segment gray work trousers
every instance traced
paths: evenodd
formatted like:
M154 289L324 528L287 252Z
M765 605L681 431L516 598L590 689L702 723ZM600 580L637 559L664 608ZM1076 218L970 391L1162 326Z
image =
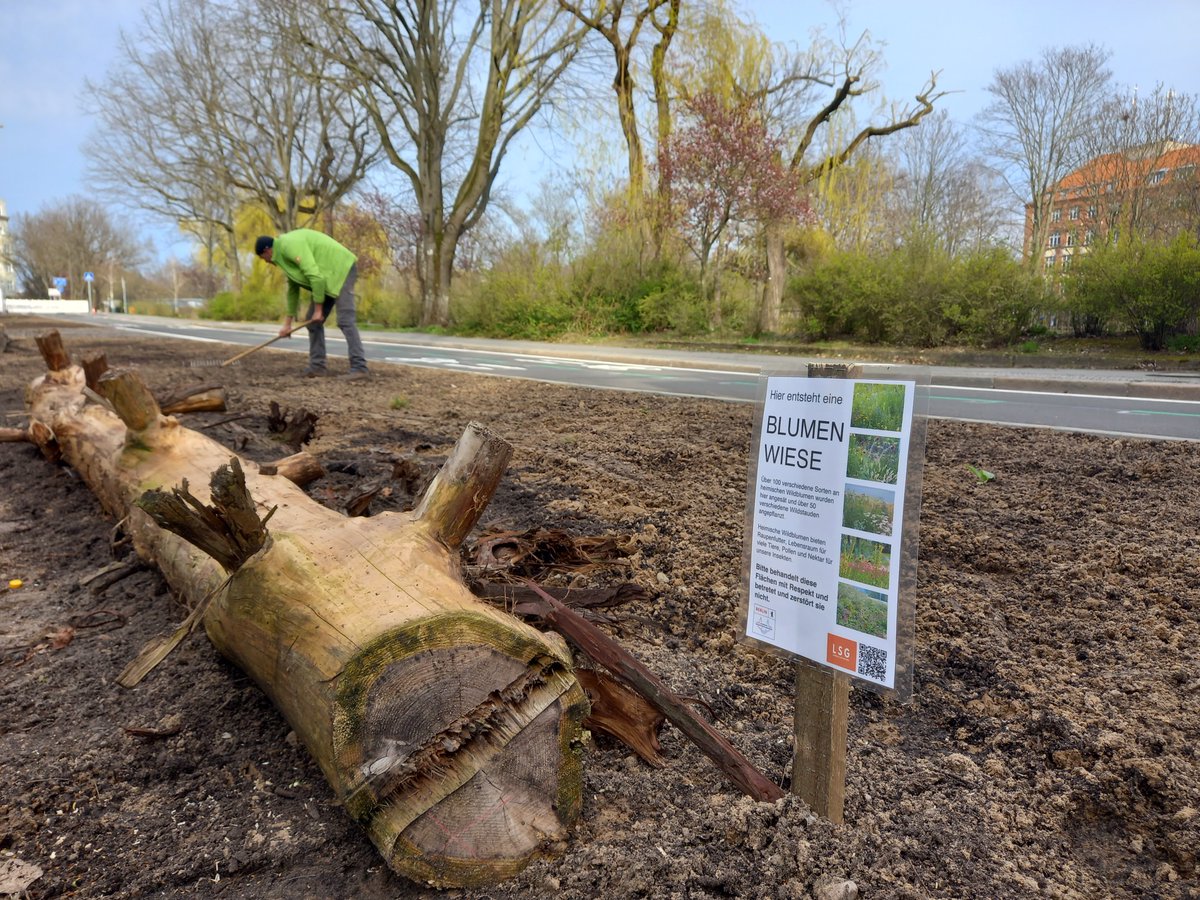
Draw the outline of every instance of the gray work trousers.
M356 301L355 290L357 278L357 267L355 263L350 269L339 295L335 298L327 294L322 305L325 318L336 308L337 324L347 344L350 371L368 371L363 344L356 323ZM309 336L309 371L325 371L327 363L324 321L307 325ZM315 302L310 304L305 319L311 319L315 310Z

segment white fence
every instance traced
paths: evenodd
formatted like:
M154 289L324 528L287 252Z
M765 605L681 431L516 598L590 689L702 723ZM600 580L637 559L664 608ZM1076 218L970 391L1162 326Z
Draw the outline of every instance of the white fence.
M88 300L30 299L6 298L0 295L0 314L19 313L50 314L87 314L89 310Z

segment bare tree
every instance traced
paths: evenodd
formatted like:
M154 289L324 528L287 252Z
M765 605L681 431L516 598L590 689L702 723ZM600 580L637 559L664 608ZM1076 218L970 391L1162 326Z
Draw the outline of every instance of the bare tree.
M11 257L25 292L47 297L55 276L68 279L68 296L82 296L85 272L92 271L97 277L95 298L101 296L106 285L111 288L111 281L144 262L146 255L133 236L132 229L112 216L104 206L94 200L74 196L34 213L17 216L14 222Z
M987 89L994 99L979 115L989 155L993 157L1017 199L1032 206L1029 264L1036 267L1046 242L1055 185L1084 160L1086 138L1094 127L1098 108L1106 93L1112 75L1107 66L1111 53L1094 45L1045 50L1039 59L996 71Z
M937 77L935 72L910 102L893 106L879 116L831 141L829 131L840 128L856 101L879 90L872 77L880 58L865 33L856 42L816 40L806 54L785 56L774 77L762 82L756 93L771 110L792 152L785 154L786 169L803 185L814 187L846 163L869 142L917 126L932 110L943 94L936 91ZM787 267L785 240L791 222L779 219L767 222L763 232L768 277L760 302L758 329L769 334L778 331Z
M618 118L627 149L628 179L628 197L636 208L645 198L646 160L641 137L637 105L635 70L637 46L647 26L658 36L650 51L649 67L656 120L655 133L660 147L665 146L672 130L669 78L667 55L679 27L681 0L639 0L635 6L623 0L590 0L586 3L557 0L558 4L610 47L613 58L613 88L616 98ZM670 180L661 180L659 186L660 207L669 208Z
M333 62L365 86L360 94L388 160L407 180L417 207L420 230L416 266L422 298L421 324L449 324L449 292L459 240L479 222L488 205L494 183L511 142L538 113L576 52L583 32L552 0L492 0L464 4L453 0L350 0L324 11L329 33L325 44L310 43L314 52L322 48Z
M101 127L85 148L97 183L113 195L174 221L204 240L214 228L225 237L226 257L235 264L238 257L235 226L238 208L248 203L262 206L276 230L285 231L330 209L359 183L380 152L345 79L319 77L288 40L291 29L318 27L305 5L278 0L157 0L145 10L142 26L136 34L122 34L117 63L101 83L88 83L85 96L100 116Z
M1072 186L1084 192L1078 197L1085 209L1068 222L1090 230L1098 240L1113 240L1118 234L1154 241L1166 240L1183 231L1194 231L1200 223L1200 208L1196 204L1200 155L1194 148L1200 137L1200 118L1196 97L1159 86L1143 97L1135 90L1120 90L1101 105L1094 126L1083 143L1088 164L1070 178Z
M972 155L965 130L951 120L945 110L939 110L899 137L894 145L897 174L895 181L897 224L902 233L918 232L932 237L951 254L992 246L1002 242L1012 221L1004 206L1004 187L997 174Z

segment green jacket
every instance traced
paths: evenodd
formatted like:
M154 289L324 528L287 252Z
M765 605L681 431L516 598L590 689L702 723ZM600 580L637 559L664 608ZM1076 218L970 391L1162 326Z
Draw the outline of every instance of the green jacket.
M309 229L297 229L278 236L274 240L272 260L285 274L288 280L287 314L293 318L297 315L301 287L311 291L314 303L323 303L326 296L337 297L341 291L350 269L356 263L356 256L328 235Z

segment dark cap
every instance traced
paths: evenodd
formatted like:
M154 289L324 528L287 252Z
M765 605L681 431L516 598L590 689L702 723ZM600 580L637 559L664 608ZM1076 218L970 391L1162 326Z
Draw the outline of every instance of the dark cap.
M257 238L255 244L255 256L261 256L266 249L273 247L274 240L272 236L262 235Z

